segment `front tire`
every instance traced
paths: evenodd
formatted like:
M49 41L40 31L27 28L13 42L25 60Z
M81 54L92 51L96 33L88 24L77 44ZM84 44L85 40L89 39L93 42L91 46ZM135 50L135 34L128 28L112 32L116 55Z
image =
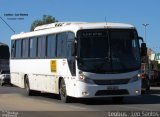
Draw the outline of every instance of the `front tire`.
M69 97L67 96L66 85L64 79L61 79L59 89L59 93L61 101L65 103L69 102Z

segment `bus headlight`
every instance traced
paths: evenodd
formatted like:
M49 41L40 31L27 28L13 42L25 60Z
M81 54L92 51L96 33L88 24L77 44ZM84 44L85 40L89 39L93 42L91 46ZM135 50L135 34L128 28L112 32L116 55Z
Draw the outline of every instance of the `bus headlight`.
M90 84L94 84L94 81L83 74L83 73L82 71L79 75L79 79L82 83L83 82Z
M129 83L135 82L139 80L140 80L138 76L136 75L130 79Z

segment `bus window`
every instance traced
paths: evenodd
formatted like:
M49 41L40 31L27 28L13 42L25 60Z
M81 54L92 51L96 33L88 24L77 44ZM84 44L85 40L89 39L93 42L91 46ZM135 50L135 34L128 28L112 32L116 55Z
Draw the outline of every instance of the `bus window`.
M11 58L14 58L15 56L15 51L16 45L15 40L12 40L11 43Z
M57 35L57 48L58 46L57 51L57 57L62 58L68 56L66 55L67 53L67 49L66 51L67 45L67 37L66 33L61 33Z
M22 57L24 58L28 58L29 52L29 39L24 39L22 43Z
M46 54L46 39L45 38L47 37L43 36L40 36L42 37L38 37L38 58L45 58Z
M37 38L33 37L35 38L31 38L30 41L30 57L32 58L36 58L37 56Z
M50 35L48 36L47 37L47 57L50 58L55 58L56 56L56 35Z
M16 40L16 53L15 57L17 58L21 58L22 52L22 42L21 44L22 40Z

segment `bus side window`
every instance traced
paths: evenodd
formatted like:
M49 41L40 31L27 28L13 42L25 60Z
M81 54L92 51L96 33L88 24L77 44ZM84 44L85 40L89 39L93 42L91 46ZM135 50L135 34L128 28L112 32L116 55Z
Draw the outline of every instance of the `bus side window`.
M47 58L55 58L56 56L56 35L54 34L50 35L48 35L47 38L47 43L46 41L47 45L46 43L47 47Z
M68 32L67 39L67 58L71 58L72 56L72 52L71 54L72 50L71 52L72 47L72 43L73 43L75 38L74 33L70 32Z
M41 59L46 57L46 36L41 36L39 37L38 38L38 58L40 58Z
M36 37L32 37L31 39L30 37L30 46L29 50L30 54L30 58L36 58L37 56L37 38Z
M15 53L16 45L15 40L12 40L11 43L11 57L12 59L15 58Z
M67 49L66 51L67 45L67 37L66 33L61 33L57 35L57 57L60 58L65 58L67 55Z
M16 40L16 50L15 57L17 58L21 58L22 56L22 40Z
M24 58L28 58L29 52L29 39L27 38L28 39L23 39L22 44L22 57Z
M70 71L73 77L74 75L75 77L76 73L75 64L75 60L74 55L73 57L71 52L73 51L71 51L72 47L72 44L75 38L74 33L68 32L67 43L67 50L66 48L67 52L67 59Z

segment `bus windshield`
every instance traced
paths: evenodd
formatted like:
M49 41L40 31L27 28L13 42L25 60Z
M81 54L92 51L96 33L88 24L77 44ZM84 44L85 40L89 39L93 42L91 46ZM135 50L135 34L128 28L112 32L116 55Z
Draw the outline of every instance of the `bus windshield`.
M138 37L136 30L132 29L109 29L103 30L105 29L101 29L97 30L81 30L77 32L77 37L78 53L77 57L78 63L78 67L79 69L87 72L100 73L113 73L126 72L136 70L140 68L140 55Z

